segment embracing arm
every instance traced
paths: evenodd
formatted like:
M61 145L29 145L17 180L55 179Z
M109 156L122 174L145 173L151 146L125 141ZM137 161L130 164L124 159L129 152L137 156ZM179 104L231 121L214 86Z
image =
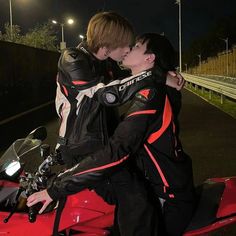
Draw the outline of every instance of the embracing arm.
M83 91L88 97L92 97L97 100L104 106L118 106L123 104L129 100L139 91L147 86L153 87L161 85L162 87L166 83L170 87L174 89L179 90L183 87L184 83L183 77L179 74L172 71L165 73L158 72L149 70L136 75L132 76L119 80L115 80L107 84L100 83L95 86Z
M156 89L145 89L136 94L132 105L128 111L124 120L118 126L113 136L109 139L109 144L99 151L85 158L77 165L58 176L58 177L48 189L49 196L53 199L59 198L60 196L72 194L80 191L85 188L93 186L96 182L100 180L107 171L115 171L116 167L120 167L122 163L123 163L135 153L136 153L143 143L146 136L147 129L152 123L153 119L160 115L162 107L161 108L162 98L157 97L157 93Z
M64 196L76 193L86 188L92 188L103 176L108 171L116 171L116 168L121 168L123 163L135 153L138 151L147 137L147 130L152 124L154 119L157 119L162 113L164 102L164 97L162 93L155 89L151 89L147 88L138 92L135 96L133 103L128 111L127 111L125 119L120 123L111 139L109 141L108 145L99 151L89 156L72 168L67 170L58 176L49 188L40 192L35 193L30 196L27 201L27 205L31 206L40 201L45 201L40 212L42 212L53 199L56 200Z

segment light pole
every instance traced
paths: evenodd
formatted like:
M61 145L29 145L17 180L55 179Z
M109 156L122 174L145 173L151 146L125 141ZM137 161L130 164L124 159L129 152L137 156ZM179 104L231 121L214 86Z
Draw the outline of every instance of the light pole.
M11 41L13 38L13 30L12 15L12 4L11 0L9 0L9 6L10 20L10 35Z
M200 74L201 72L201 54L198 54L199 60L199 64Z
M52 20L52 23L55 24L60 24L61 28L61 39L60 46L60 50L62 50L66 48L66 43L64 39L64 27L65 23L60 23L55 20ZM73 19L69 19L65 22L70 25L74 23L74 20Z
M179 6L179 71L182 72L182 37L181 22L181 0L176 0L176 4L180 5Z
M228 42L228 38L222 39L223 38L219 38L224 41L226 45L226 76L228 76L229 72L228 74L229 70L229 55Z
M79 37L81 40L82 42L84 38L84 35L80 34Z

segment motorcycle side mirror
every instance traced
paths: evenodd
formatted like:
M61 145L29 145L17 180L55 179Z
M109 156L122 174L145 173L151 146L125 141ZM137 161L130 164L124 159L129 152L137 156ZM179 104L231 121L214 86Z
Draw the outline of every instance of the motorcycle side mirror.
M45 127L41 126L37 128L30 132L24 140L24 141L18 149L17 152L19 156L23 153L25 153L21 151L24 150L25 145L27 144L29 140L33 140L36 139L42 141L46 139L47 135L47 131Z
M46 139L47 135L47 131L45 127L41 126L39 127L34 130L30 132L26 138L27 139L37 139L42 141Z

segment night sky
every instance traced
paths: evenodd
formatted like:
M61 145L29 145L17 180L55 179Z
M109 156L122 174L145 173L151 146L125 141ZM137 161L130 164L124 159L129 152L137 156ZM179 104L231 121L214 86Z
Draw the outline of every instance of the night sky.
M164 32L176 48L178 48L178 6L174 0L113 0L12 0L13 10L13 24L18 24L21 28L23 33L37 24L43 23L53 19L63 22L68 17L72 17L75 21L74 26L65 26L65 40L68 46L76 46L80 40L78 34L85 34L88 21L91 16L100 10L111 10L115 11L129 19L133 25L137 33L148 32L156 32L160 33ZM219 19L225 16L236 14L236 0L182 0L182 42L183 48L187 48L193 40L199 37L208 31L215 23ZM0 0L0 30L4 32L3 27L4 23L9 22L9 0ZM59 40L60 38L60 27L57 28Z

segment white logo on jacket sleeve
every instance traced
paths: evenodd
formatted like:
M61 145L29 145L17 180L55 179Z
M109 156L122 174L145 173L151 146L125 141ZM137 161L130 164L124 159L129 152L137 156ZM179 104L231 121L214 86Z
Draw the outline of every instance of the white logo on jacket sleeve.
M149 76L152 75L152 72L150 71L146 72L145 74L141 74L140 76L135 77L131 80L130 80L123 84L124 85L119 86L119 91L122 91L123 90L127 87L139 81L140 81Z

